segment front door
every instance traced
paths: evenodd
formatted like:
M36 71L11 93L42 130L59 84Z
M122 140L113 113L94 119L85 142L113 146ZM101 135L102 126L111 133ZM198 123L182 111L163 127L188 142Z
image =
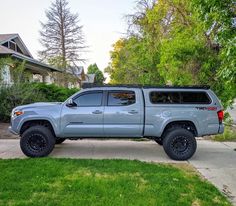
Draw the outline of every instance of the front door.
M82 92L72 99L76 106L70 107L64 105L62 111L61 120L61 124L62 132L64 137L98 137L104 135L103 129L103 125L104 107L102 103L103 101L103 91L88 91L86 92Z
M106 92L106 102L104 112L104 132L106 137L139 137L142 135L143 123L143 114L142 103L141 98L139 93L131 90L111 90Z

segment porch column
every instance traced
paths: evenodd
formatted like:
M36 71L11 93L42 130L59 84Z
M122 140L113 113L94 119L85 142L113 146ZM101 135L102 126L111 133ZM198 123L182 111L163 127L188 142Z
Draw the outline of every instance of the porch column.
M45 74L41 75L43 76L43 83L50 84L54 82L51 81L51 77L50 73Z

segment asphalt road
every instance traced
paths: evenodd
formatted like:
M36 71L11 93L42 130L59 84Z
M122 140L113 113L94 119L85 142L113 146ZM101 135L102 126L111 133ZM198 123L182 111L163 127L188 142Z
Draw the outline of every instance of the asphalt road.
M157 144L153 141L143 141L113 140L87 140L69 141L69 140L60 145L57 145L50 156L60 158L81 158L104 159L128 159L133 160L135 159L143 161L152 162L179 163L168 158L162 147ZM223 143L204 140L198 140L198 148L196 153L190 160L185 162L190 164L194 167L206 178L216 186L230 198L232 202L236 205L236 143ZM20 149L19 144L19 140L6 140L2 139L0 142L0 158L25 158Z

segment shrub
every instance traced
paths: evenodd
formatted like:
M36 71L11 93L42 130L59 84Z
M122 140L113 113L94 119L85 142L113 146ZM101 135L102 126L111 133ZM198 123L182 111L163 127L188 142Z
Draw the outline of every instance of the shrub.
M37 102L62 102L66 100L67 98L79 90L77 89L70 89L53 85L48 85L41 83L18 83L11 86L1 85L0 86L0 121L5 122L9 122L12 109L17 106Z
M79 91L78 88L69 89L67 88L58 86L54 84L47 85L43 83L33 83L34 87L40 92L44 94L48 102L63 102L69 97L75 93Z
M12 109L17 106L31 103L39 101L44 101L46 100L44 96L44 95L34 88L31 84L27 83L22 83L24 84L15 84L11 86L1 85L0 88L0 121L7 122L10 120L10 114Z

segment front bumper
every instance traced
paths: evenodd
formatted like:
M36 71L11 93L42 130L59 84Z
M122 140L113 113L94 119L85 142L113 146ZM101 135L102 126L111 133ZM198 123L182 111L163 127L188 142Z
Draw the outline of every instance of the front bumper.
M11 126L9 126L8 129L9 132L15 135L19 135L18 134L17 132L13 130Z

